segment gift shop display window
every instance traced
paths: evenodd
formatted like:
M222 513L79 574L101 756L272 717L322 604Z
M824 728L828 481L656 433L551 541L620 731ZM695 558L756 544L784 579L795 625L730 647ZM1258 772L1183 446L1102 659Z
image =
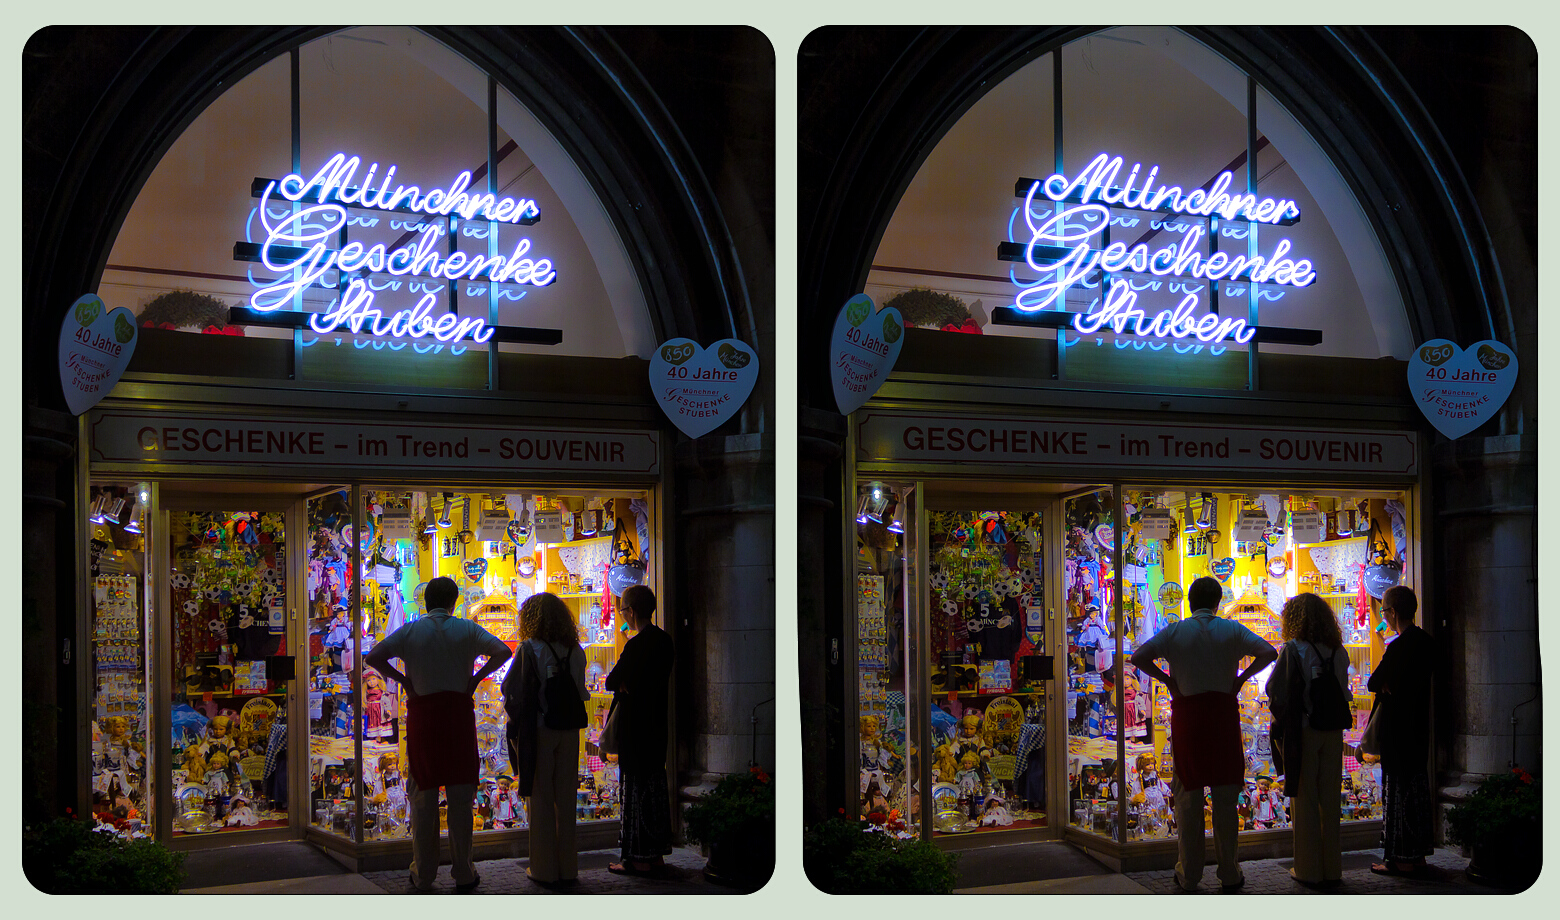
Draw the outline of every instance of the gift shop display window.
M1132 650L1166 626L1189 615L1184 592L1192 580L1208 574L1225 585L1221 616L1237 620L1278 647L1282 643L1281 608L1300 591L1320 594L1336 611L1347 651L1356 722L1345 734L1346 745L1359 741L1372 705L1364 684L1383 653L1386 629L1378 597L1386 587L1414 577L1409 506L1401 492L1366 489L1284 490L1126 486L1118 504L1109 488L1065 501L1066 544L1063 556L1067 618L1069 827L1125 842L1175 837L1170 787L1175 767L1168 691L1128 663ZM1246 774L1238 809L1243 832L1289 828L1288 804L1273 768L1267 733L1272 720L1264 690L1270 668L1244 684L1239 699ZM1344 821L1381 818L1380 766L1344 757L1339 807Z
M223 499L174 503L167 512L168 592L168 652L165 661L171 696L168 728L173 838L289 827L291 804L287 786L287 686L281 675L272 673L275 658L288 648L286 605L288 574L286 511L242 506Z
M1012 828L1046 827L1045 680L1043 513L984 509L927 512L930 639L928 646L933 752L934 834L957 834Z
M361 665L358 658L397 628L426 614L422 596L430 579L449 576L462 588L453 615L474 620L514 649L519 645L518 608L532 594L549 590L573 610L587 659L586 680L592 695L578 766L576 819L584 822L620 818L616 759L602 754L597 744L612 697L603 684L628 638L618 613L622 591L632 584L648 582L646 548L650 546L652 513L649 493L619 488L511 491L359 486L355 515L351 489L334 490L308 499L308 627L311 824L320 831L358 841L410 838L406 799L405 694L398 684ZM500 686L514 659L481 683L476 693L479 770L475 825L478 832L527 828L527 816L506 751L507 721ZM361 811L355 790L361 780Z
M146 482L93 483L89 521L91 532L89 557L91 646L91 807L96 820L132 837L151 833L154 829L150 782L152 752L149 743L149 678L147 598L146 509L150 500L150 486Z
M907 838L918 835L922 806L921 762L915 741L921 730L914 677L919 644L913 615L916 551L905 523L914 520L915 492L909 485L875 481L861 485L854 525L856 554L855 581L857 692L859 708L860 815L864 820L892 835Z

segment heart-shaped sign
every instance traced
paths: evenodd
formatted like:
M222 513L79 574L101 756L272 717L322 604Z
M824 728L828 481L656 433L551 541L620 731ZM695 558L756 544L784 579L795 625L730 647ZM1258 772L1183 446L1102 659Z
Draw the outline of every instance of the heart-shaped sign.
M77 299L63 321L59 342L59 363L62 387L67 404L73 414L80 415L101 400L118 382L134 350L139 333L132 313L123 307L110 311L96 294L87 294Z
M485 574L488 566L488 562L486 558L479 558L466 561L464 565L464 570L467 577L473 581L480 581Z
M858 294L848 300L837 316L831 338L830 371L835 399L841 413L847 416L870 399L891 371L903 345L903 319L897 309L891 308L875 311L873 302L866 294Z
M691 339L680 338L666 341L656 351L650 362L649 375L651 386L663 410L676 427L691 438L697 438L711 431L736 414L751 393L759 373L759 362L753 349L737 339L723 339L703 349Z
M1214 577L1222 583L1227 582L1233 573L1235 568L1235 560L1229 557L1225 557L1210 564L1210 570Z
M1441 433L1453 440L1466 434L1494 416L1510 395L1518 372L1518 363L1514 354L1504 345L1492 340L1481 341L1462 351L1450 340L1436 339L1422 344L1408 362L1407 373L1411 391L1422 412Z

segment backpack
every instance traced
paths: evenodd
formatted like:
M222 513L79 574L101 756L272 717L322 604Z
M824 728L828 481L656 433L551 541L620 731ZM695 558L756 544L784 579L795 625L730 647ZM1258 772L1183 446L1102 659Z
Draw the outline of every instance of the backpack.
M551 675L543 677L542 694L546 707L542 723L552 730L576 730L584 728L588 721L584 704L580 698L578 686L575 682L568 666L574 649L570 649L567 658L559 659L554 649L554 655L558 662Z
M1333 663L1338 650L1335 648L1318 673L1313 675L1310 682L1309 699L1311 706L1309 724L1312 729L1322 731L1344 730L1352 725L1352 719L1344 693L1337 680Z

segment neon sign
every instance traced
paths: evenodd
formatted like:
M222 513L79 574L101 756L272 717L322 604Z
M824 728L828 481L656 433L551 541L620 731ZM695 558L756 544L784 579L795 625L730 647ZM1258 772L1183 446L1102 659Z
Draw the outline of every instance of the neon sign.
M1180 233L1179 239L1151 252L1146 239L1130 246L1120 240L1102 244L1105 231L1114 223L1111 207L1176 214L1200 218L1272 225L1295 223L1301 213L1295 201L1230 193L1232 173L1225 170L1204 188L1185 189L1156 182L1159 167L1133 163L1123 184L1116 184L1124 165L1121 157L1102 153L1072 177L1057 173L1042 181L1029 179L1022 210L1029 237L1027 243L1003 244L998 256L1017 261L1020 248L1023 260L1040 278L1032 282L1013 281L1019 288L1011 306L1025 314L1052 308L1060 310L1069 289L1097 287L1090 280L1097 272L1165 276L1209 282L1235 281L1302 288L1314 283L1317 274L1310 259L1292 257L1290 240L1280 239L1267 255L1218 251L1200 252L1206 231L1201 223L1153 221L1154 229ZM1071 325L1079 333L1092 334L1107 328L1121 335L1247 344L1256 333L1245 320L1195 313L1203 285L1179 284L1185 296L1176 307L1151 317L1136 305L1138 284L1115 277L1102 298L1095 298L1088 312L1073 314Z
M392 250L382 243L347 242L338 249L327 249L325 241L349 226L348 207L406 211L440 218L533 224L541 213L533 200L469 194L470 172L461 172L448 188L427 190L400 185L391 191L395 167L390 165L378 190L371 187L378 164L370 164L361 187L350 186L361 160L337 153L308 180L296 173L265 184L255 213L265 238L258 248L258 261L277 278L267 281L254 278L250 306L265 314L287 306L308 287L335 287L323 280L328 272L347 273L373 273L447 280L545 286L557 279L550 259L531 256L531 240L521 237L510 255L472 255L457 251L440 254L438 244L447 231L443 224L424 220L415 239ZM402 338L431 338L446 343L468 338L479 345L492 339L493 330L481 319L448 313L434 317L435 293L447 286L422 284L427 292L415 306L386 315L374 306L375 292L384 288L357 276L323 313L310 314L309 327L322 336L343 328L359 333ZM270 207L273 194L293 204L283 212Z

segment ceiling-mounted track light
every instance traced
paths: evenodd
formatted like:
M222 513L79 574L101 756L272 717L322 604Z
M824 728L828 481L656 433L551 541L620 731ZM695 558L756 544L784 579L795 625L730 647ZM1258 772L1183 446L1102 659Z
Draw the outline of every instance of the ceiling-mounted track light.
M1200 530L1207 530L1212 526L1216 518L1216 498L1210 493L1201 493L1202 504L1200 512L1196 522L1196 527Z

